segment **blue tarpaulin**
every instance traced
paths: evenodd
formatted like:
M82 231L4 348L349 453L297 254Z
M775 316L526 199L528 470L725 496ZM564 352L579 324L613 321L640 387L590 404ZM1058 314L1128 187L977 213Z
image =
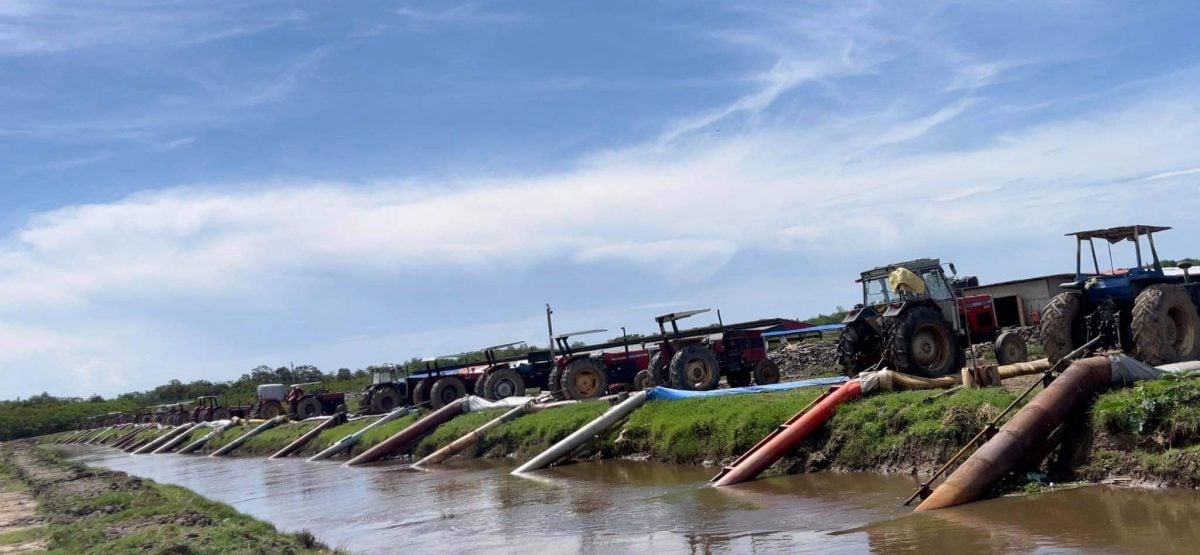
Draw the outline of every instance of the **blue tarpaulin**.
M840 330L845 327L845 324L839 323L831 324L821 325L798 329L767 332L763 333L761 337L768 338L794 336L801 336L815 334L820 334L827 331L835 331Z
M691 391L674 389L663 387L654 387L649 390L648 399L653 400L668 400L703 397L714 397L732 395L784 391L801 388L845 383L849 379L845 377L825 377L768 385L713 390L709 391Z

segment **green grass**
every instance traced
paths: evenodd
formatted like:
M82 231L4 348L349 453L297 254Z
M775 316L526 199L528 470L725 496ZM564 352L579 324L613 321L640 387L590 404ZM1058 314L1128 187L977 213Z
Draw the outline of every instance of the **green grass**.
M1200 380L1193 376L1183 376L1138 382L1134 387L1120 389L1100 396L1094 406L1091 419L1094 427L1120 438L1131 440L1140 446L1166 448L1189 445L1195 442L1200 432Z
M208 500L186 489L129 477L122 473L82 467L30 447L5 447L0 455L9 467L38 468L32 490L48 523L43 533L51 552L70 553L128 553L149 551L167 553L329 553L309 533L283 534L267 523L239 513L230 506ZM5 535L0 541L27 541Z
M4 546L32 542L43 538L46 534L45 529L40 527L33 527L0 534L0 546Z

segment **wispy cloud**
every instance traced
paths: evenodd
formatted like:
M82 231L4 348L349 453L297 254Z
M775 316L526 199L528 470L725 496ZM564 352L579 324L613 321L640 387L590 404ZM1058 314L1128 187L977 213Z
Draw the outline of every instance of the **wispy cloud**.
M467 2L440 9L436 8L408 6L397 8L392 12L407 21L418 25L437 24L506 24L527 20L530 16L525 13L517 11L490 10L486 4L474 2Z

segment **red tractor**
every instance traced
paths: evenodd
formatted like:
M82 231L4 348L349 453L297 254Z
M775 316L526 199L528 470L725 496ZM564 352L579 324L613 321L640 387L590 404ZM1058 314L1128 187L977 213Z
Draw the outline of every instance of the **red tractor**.
M549 383L558 385L558 389L567 399L587 399L600 397L607 393L611 385L625 384L626 388L632 390L648 387L650 354L646 349L631 349L623 328L622 340L602 344L586 346L571 345L570 338L608 331L601 329L596 329L555 335L553 338L560 354L555 357L553 369L550 373Z
M770 319L727 325L723 324L718 311L718 325L681 331L678 326L679 320L712 310L701 309L663 315L654 318L660 329L659 349L649 361L648 372L653 384L688 390L709 390L717 388L721 376L725 376L727 384L731 387L744 387L755 383L761 385L779 383L780 373L778 366L767 357L767 348L761 333L768 328L803 329L808 324L784 319Z
M195 423L225 420L235 417L245 419L252 413L254 407L250 405L244 405L226 406L218 401L218 396L201 396L196 399L191 414L191 421Z
M306 393L302 387L320 382L313 382L304 384L296 384L287 389L281 384L264 384L257 387L259 402L254 412L257 416L268 419L285 414L298 419L303 419L325 415L332 415L345 409L345 394L340 392L330 393Z
M910 374L926 377L936 377L958 372L965 364L965 349L975 342L994 341L997 360L1001 364L1020 362L1027 358L1027 348L1024 340L1016 333L1002 333L996 323L992 299L990 295L960 296L938 259L920 259L876 268L862 273L858 282L862 284L863 300L848 312L838 344L838 360L849 376L871 368L886 366ZM949 264L952 276L957 274L953 264Z

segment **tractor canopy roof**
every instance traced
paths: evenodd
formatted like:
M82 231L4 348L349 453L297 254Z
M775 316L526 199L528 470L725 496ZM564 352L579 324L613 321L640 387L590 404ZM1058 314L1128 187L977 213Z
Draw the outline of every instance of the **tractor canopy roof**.
M896 268L902 267L919 274L923 270L934 268L940 268L940 259L930 258L922 258L909 261L901 262L878 267L862 272L861 277L862 281L887 277Z
M587 335L609 331L606 329L589 329L591 330L586 330L563 333L554 336L554 340L566 339L574 336Z
M710 308L705 309L691 310L687 311L672 313L655 317L656 322L661 324L661 323L679 320L699 314L709 312Z
M1075 236L1080 240L1103 239L1113 243L1117 243L1126 240L1134 241L1139 236L1173 229L1171 227L1161 226L1134 225L1132 226L1122 226L1104 229L1069 233L1066 236Z
M493 351L526 344L526 341L516 341L503 344L486 347L480 350L485 351Z

